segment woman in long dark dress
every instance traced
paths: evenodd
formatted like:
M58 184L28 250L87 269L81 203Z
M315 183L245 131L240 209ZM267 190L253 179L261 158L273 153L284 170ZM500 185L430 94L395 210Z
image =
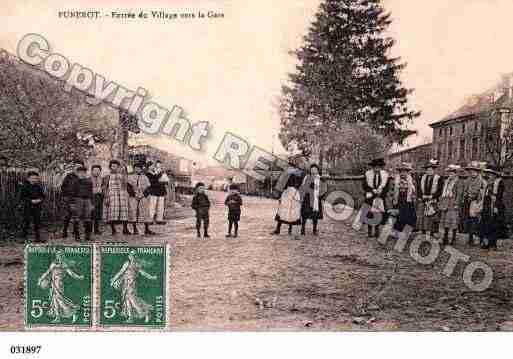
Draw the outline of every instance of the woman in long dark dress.
M411 164L407 163L403 163L397 168L399 172L394 178L393 185L393 206L397 213L397 220L394 226L394 231L402 232L407 225L413 230L416 224L417 218L415 206L416 194L416 189L414 180L411 174L413 169Z
M305 176L301 189L302 200L301 207L301 235L305 235L305 226L308 219L312 219L313 229L313 235L318 235L318 221L323 219L323 210L322 199L327 190L325 183L322 182L320 168L315 164L311 164L309 174Z

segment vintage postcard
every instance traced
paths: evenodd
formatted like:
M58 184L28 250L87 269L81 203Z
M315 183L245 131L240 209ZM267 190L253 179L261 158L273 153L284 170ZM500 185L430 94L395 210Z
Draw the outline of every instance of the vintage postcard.
M0 137L0 332L45 331L96 337L87 351L99 350L101 340L109 340L111 350L121 338L169 338L180 332L301 332L313 339L313 332L366 332L374 350L374 333L433 332L443 338L461 332L513 332L513 51L510 45L512 0L76 0L0 1ZM10 353L32 355L36 341L9 340ZM121 348L134 355L141 347L135 339ZM203 340L191 340L196 350L208 348ZM259 342L254 347L264 350L271 348ZM286 347L298 348L310 339Z

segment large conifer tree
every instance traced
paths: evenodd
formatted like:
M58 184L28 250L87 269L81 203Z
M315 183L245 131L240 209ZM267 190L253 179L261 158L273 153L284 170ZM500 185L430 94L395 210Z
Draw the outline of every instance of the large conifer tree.
M348 123L364 123L382 135L399 142L412 131L404 131L404 123L417 117L419 113L408 108L407 99L410 90L403 87L399 78L400 71L406 66L397 58L392 58L389 53L395 41L383 34L391 22L389 13L386 13L379 0L323 0L302 46L292 53L297 57L298 64L294 73L289 75L290 82L282 88L280 107L282 126L280 137L285 147L294 141L301 148L308 151L317 150L334 152L334 145L339 146Z

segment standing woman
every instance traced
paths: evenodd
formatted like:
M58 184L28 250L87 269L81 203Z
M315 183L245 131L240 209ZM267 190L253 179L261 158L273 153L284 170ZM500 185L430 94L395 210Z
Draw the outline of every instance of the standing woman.
M461 166L450 164L446 170L448 176L443 185L442 192L439 202L439 208L441 216L441 226L444 230L443 238L442 241L443 245L449 244L451 245L455 242L460 222L460 215L464 200L464 183L459 177L459 173L461 170ZM452 232L451 240L449 242L449 232Z
M143 163L136 163L134 166L134 173L129 175L127 181L133 191L130 191L129 196L129 222L132 223L133 230L133 234L139 234L137 226L138 223L144 224L144 235L153 235L156 233L150 230L150 224L154 221L150 216L150 202L149 198L150 192L150 181L143 171L145 166Z
M417 218L415 206L416 194L416 189L414 180L411 174L413 168L410 163L403 163L396 169L400 172L395 175L393 183L393 207L398 211L397 220L394 226L394 231L402 232L407 225L413 230L416 224Z
M497 249L497 240L501 235L504 225L504 213L505 207L503 201L504 187L504 183L500 177L501 175L498 168L494 166L489 166L484 171L488 177L487 187L483 201L483 208L480 225L481 249Z
M104 177L102 181L102 185L104 197L104 210L105 222L110 223L113 236L117 234L115 225L121 223L123 226L123 234L130 235L127 224L129 207L128 200L128 195L127 174L122 171L120 162L116 160L111 160L109 164L110 174Z
M360 223L366 223L368 228L368 237L379 237L379 226L385 223L386 220L385 215L385 199L387 196L389 177L388 172L384 170L385 162L383 158L373 159L369 164L370 169L364 173L363 190L365 193L365 198L364 202L368 209L369 210L361 212Z
M312 164L310 167L310 172L304 178L301 188L302 199L301 208L301 235L305 235L305 227L307 219L311 219L313 224L313 235L318 236L317 224L318 226L318 220L323 219L322 198L327 191L325 183L322 183L320 169L317 164Z

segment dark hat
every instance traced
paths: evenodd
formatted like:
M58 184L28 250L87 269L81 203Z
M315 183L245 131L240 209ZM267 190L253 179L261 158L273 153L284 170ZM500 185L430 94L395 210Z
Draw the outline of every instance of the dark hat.
M195 189L199 189L198 188L203 186L204 188L205 184L202 182L198 182L197 184L196 182Z
M373 167L384 166L386 165L384 158L376 158L369 162L369 166Z
M439 167L439 161L435 159L430 159L426 165L423 167L427 169L428 168L435 168Z
M142 161L140 161L135 163L134 163L133 167L136 168L140 168L142 169L146 167L146 163Z
M229 187L230 190L237 190L238 192L239 188L240 190L239 185L235 184L231 184Z
M119 165L117 166L121 166L121 163L117 160L111 160L109 163L109 168L114 164Z
M87 172L87 168L84 166L80 166L75 170L78 172Z
M498 176L502 176L502 174L499 167L494 165L488 165L484 171L490 173L494 174Z

